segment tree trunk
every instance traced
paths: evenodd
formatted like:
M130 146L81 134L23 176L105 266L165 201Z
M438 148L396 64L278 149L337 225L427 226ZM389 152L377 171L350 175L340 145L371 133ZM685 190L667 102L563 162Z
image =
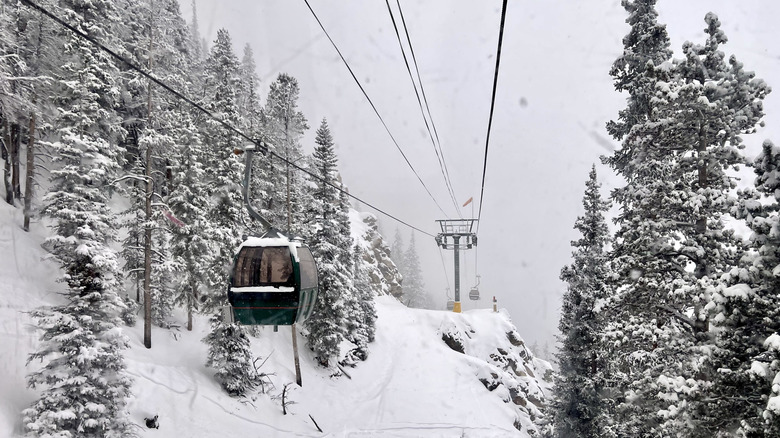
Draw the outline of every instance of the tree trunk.
M26 177L25 184L24 207L24 222L23 227L24 231L29 231L30 220L32 213L32 200L34 192L34 164L36 121L36 115L34 111L30 113L29 129L26 156Z
M186 300L187 304L187 330L192 332L193 308L193 303L197 298L196 290L197 290L196 285L194 281L190 281L190 292L191 296Z
M707 189L708 184L708 179L707 164L705 158L707 146L705 124L701 123L699 131L699 139L697 147L697 184L699 190ZM703 242L703 237L707 230L707 220L706 216L702 216L696 219L695 226L695 231ZM696 277L700 279L707 275L708 267L705 260L697 260L696 273Z
M11 143L10 152L12 171L12 180L11 182L13 190L13 198L22 200L21 191L21 183L19 158L21 146L22 129L20 123L13 123L11 126Z
M144 344L146 348L151 348L151 315L152 311L151 300L152 238L152 210L153 182L151 170L152 166L152 144L148 142L145 154L145 174L146 182L145 205L144 254ZM154 15L153 10L154 0L150 0L150 29L149 52L149 71L152 72L153 60L152 54L153 44ZM147 108L147 129L151 131L152 97L152 81L148 80L148 85Z
M153 183L151 173L151 159L152 155L151 150L151 144L147 144L146 155L146 168L145 175L146 179L145 210L144 249L144 280L143 284L144 294L144 344L146 348L151 348L151 276L152 262L151 258L152 248L152 230L151 226L152 216L151 200L152 200Z
M708 169L706 157L707 146L706 131L706 124L701 122L699 132L699 139L697 147L697 178L698 188L701 190L708 188ZM694 328L696 331L706 333L709 329L709 323L708 319L702 320L698 318L702 310L702 306L701 302L696 302L694 306L694 319L695 323ZM699 236L700 242L704 242L704 236L707 230L707 216L698 217L695 224L695 231ZM709 274L709 267L706 258L697 260L695 272L697 278L700 279Z
M2 148L2 157L4 161L4 173L3 178L6 195L5 199L8 204L13 205L13 188L11 182L11 159L10 155L11 141L11 133L9 119L3 118L3 128L4 132Z

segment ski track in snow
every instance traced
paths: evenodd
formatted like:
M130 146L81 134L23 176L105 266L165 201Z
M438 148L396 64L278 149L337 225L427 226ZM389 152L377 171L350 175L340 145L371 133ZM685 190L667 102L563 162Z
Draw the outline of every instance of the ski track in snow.
M139 378L143 378L147 380L156 385L161 386L177 394L185 394L191 392L197 394L197 382L195 382L193 378L192 382L195 389L178 389L157 379L152 378L149 374L141 372L135 372L128 370L127 373L132 376Z
M370 437L408 437L431 436L431 433L438 432L445 433L447 437L459 437L463 436L472 437L490 437L516 435L518 431L494 427L474 427L451 424L427 423L413 423L409 424L397 423L380 428L368 428L349 431L340 436L347 438ZM440 434L433 436L443 436Z

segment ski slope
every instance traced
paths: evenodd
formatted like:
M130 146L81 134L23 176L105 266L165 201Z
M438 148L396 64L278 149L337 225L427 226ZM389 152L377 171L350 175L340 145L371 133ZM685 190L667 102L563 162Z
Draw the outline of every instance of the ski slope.
M152 349L143 348L143 324L123 328L132 346L126 353L127 372L134 378L133 397L128 404L129 414L141 437L298 437L495 437L508 436L525 437L533 427L531 417L540 413L534 404L549 394L549 383L542 380L550 365L532 357L516 334L512 343L506 333L515 333L506 311L475 310L458 315L447 312L408 309L391 297L383 296L376 299L378 315L376 341L370 345L369 358L337 378L330 375L339 370L318 368L303 338L299 337L303 385L299 388L295 383L290 327L261 328L251 344L262 371L268 375L264 391L242 399L232 398L222 391L205 364L207 346L200 341L208 332L208 318L199 315L195 320L193 331L153 328ZM27 311L41 305L56 303L64 286L55 282L60 270L39 245L46 230L38 223L29 234L21 230L21 211L2 204L0 208L0 249L5 255L0 267L0 368L0 436L21 436L23 430L21 413L36 397L36 391L25 387L26 357L37 345L38 334ZM454 351L442 341L444 332L461 339L464 353ZM159 429L146 429L144 418L159 415ZM502 368L499 349L518 366ZM287 416L282 413L281 396L286 384ZM486 386L492 382L500 382L491 392Z

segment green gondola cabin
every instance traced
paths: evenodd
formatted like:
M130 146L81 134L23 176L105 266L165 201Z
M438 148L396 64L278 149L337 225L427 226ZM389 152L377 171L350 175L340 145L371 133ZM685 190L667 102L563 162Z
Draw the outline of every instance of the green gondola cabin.
M244 325L290 325L304 321L311 315L316 303L318 292L318 278L316 264L308 247L296 240L290 240L278 233L272 232L261 238L251 237L245 240L239 248L235 259L228 290L228 299L235 322Z

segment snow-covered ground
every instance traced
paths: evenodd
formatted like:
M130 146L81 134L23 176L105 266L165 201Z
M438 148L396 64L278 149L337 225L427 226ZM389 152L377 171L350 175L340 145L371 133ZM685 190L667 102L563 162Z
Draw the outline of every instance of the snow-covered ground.
M196 317L193 331L153 329L152 349L143 348L141 324L124 328L132 346L126 353L127 367L135 382L128 408L140 436L175 437L269 436L342 437L462 437L527 436L537 405L549 392L549 383L542 380L550 365L530 356L505 311L477 310L458 315L447 312L408 309L389 296L377 298L377 340L370 346L370 358L336 379L330 376L335 371L319 368L300 337L303 387L295 386L290 327L262 328L252 344L262 371L269 374L265 391L244 399L230 398L212 377L213 371L205 367L206 347L201 341L209 329L206 317ZM63 286L55 282L60 272L39 245L46 230L38 223L29 234L21 230L21 210L0 205L0 250L3 254L0 270L0 437L22 435L21 413L36 397L36 392L26 387L26 358L37 346L38 334L27 311L41 305L56 303ZM453 350L442 339L443 333L460 340L464 354ZM159 429L146 429L143 418L159 415ZM280 397L285 385L289 384L286 398L288 414L283 416ZM515 422L522 426L523 433L514 428ZM324 431L319 433L313 421Z

